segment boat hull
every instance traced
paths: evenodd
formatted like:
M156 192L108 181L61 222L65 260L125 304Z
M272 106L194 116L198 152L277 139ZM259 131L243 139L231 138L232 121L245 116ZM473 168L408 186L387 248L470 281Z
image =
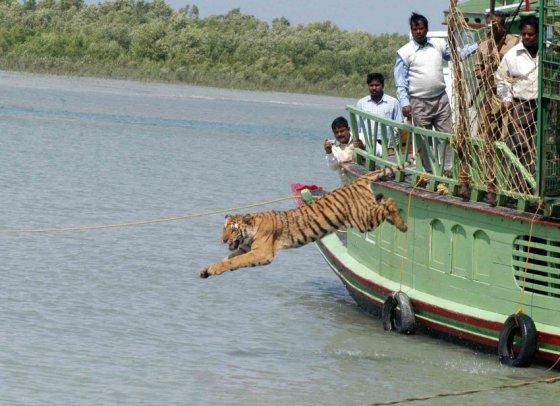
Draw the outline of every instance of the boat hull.
M560 233L557 224L544 222L531 222L531 217L503 209L498 213L481 204L461 203L458 199L407 189L396 182L385 182L374 185L375 191L394 198L404 213L410 212L408 233L400 233L392 226L386 223L371 233L362 234L350 229L347 233L346 244L333 234L316 243L323 257L348 290L360 307L373 314L379 314L386 297L394 291L403 291L410 297L418 324L430 331L445 334L458 340L479 344L488 348L497 348L500 332L507 317L520 309L534 320L537 328L538 358L555 362L560 356L560 296L556 292L554 283L540 283L543 256L555 257L556 245L560 245ZM536 248L530 253L529 276L525 270L523 277L531 282L523 287L521 277L519 243L523 252L528 251L527 236L530 232ZM551 252L546 251L545 242L551 244ZM550 278L554 279L556 270L551 268Z

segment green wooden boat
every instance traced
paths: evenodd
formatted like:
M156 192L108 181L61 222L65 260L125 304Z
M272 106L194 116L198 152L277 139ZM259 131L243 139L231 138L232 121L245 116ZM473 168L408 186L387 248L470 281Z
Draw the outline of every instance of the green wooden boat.
M396 133L408 132L405 152L421 144L431 147L429 159L433 169L426 181L421 159L392 179L373 184L374 191L396 200L409 227L408 233L402 233L386 222L372 232L364 234L352 229L327 236L316 244L323 257L361 307L370 313L381 314L386 328L406 333L419 329L445 334L462 342L476 343L498 352L502 363L514 366L529 366L535 358L551 363L560 359L560 68L560 0L541 0L537 2L499 1L496 8L507 4L508 21L518 19L521 14L536 14L540 21L540 48L538 116L534 170L528 169L502 139L494 141L497 204L494 208L484 200L487 190L484 168L476 164L481 158L481 135L439 133L371 115L352 106L347 106L353 134L358 134L359 123L364 130L367 150L357 150L355 161L344 165L349 181L365 172L406 161L408 154L401 150L390 156L388 146L398 143ZM473 38L474 34L482 35L488 2L472 1L452 4L447 17L461 19L462 38ZM479 85L474 87L471 96L453 97L455 129L460 129L461 115L470 114L480 97ZM469 150L470 200L458 196L460 180L458 163L461 159L457 144ZM455 164L452 173L444 172L444 148L452 148ZM468 62L456 63L455 79L469 75ZM514 172L521 173L527 189L513 188L511 180ZM379 156L373 155L378 129L382 135L383 153ZM311 194L303 191L301 196L309 201ZM451 62L460 60L456 51ZM441 148L433 148L439 139ZM453 43L457 49L465 45ZM470 122L470 130L478 126Z

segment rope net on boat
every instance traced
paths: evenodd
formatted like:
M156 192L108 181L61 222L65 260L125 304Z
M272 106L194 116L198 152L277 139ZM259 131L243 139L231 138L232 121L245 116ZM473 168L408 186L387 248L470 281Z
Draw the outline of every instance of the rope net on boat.
M542 62L542 84L541 88L542 110L542 125L541 130L544 135L542 139L541 172L542 170L541 194L545 196L560 196L560 68L560 0L544 0L540 6L542 10L542 36L545 43L540 57Z
M470 182L471 186L480 190L508 196L520 196L534 195L536 191L536 161L537 111L536 100L525 101L513 96L521 88L526 89L529 82L537 80L538 66L524 75L511 76L501 61L505 53L520 41L520 36L497 32L501 29L494 16L487 28L474 28L469 26L460 10L456 9L449 13L448 22L450 29L451 70L453 87L452 91L453 129L451 137L451 144L457 154L459 182ZM502 103L507 94L511 99L511 104Z

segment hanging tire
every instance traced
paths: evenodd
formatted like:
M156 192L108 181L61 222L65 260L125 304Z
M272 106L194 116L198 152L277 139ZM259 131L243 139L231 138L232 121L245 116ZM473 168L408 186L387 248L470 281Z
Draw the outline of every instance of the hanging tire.
M500 331L498 349L499 359L502 364L514 367L528 367L532 364L537 348L537 331L533 320L528 316L522 313L509 316ZM520 349L514 348L514 343L516 336L520 336L520 343L515 345Z
M382 320L384 329L388 331L395 330L402 334L414 334L415 330L415 316L411 302L408 296L400 290L399 292L395 292L386 298L382 310ZM399 310L397 313L397 306Z

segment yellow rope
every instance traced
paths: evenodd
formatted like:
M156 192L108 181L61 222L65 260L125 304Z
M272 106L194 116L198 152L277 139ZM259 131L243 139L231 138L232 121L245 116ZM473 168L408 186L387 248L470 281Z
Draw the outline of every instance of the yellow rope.
M49 228L23 229L0 229L0 234L38 233L59 232L74 231L93 230L115 228L120 228L154 224L180 220L184 220L201 217L209 216L217 214L231 212L254 207L261 206L297 198L297 196L290 196L288 197L280 198L259 203L242 206L231 208L223 209L211 212L188 215L142 221L123 223L105 225L87 226L69 227L59 228L55 227Z
M412 194L421 182L425 179L425 175L423 173L419 178L417 182L413 187L409 193L408 196L408 201L407 212L406 223L409 224L411 204L411 198ZM401 263L400 284L399 291L402 290L402 284L404 273L404 262L407 250L407 239L408 233L405 233L405 237L404 254L401 259Z
M527 272L530 255L532 238L534 222L543 203L542 199L539 203L534 215L531 221L530 225L530 229L528 242L527 247L527 251L524 268L523 280L520 299L520 305L516 315L523 312L524 296L526 281ZM515 320L517 325L517 317Z
M439 394L421 397L414 397L398 400L372 403L366 406L381 405L389 405L419 401L431 400L437 398L459 396L476 393L494 391L503 389L514 388L543 383L551 384L560 381L560 376L556 376L556 377L540 379L539 380L527 381L516 383L491 387L467 390L463 391L443 393Z
M550 371L556 367L560 361L560 356L555 362L555 363L550 366L545 372L549 372Z

